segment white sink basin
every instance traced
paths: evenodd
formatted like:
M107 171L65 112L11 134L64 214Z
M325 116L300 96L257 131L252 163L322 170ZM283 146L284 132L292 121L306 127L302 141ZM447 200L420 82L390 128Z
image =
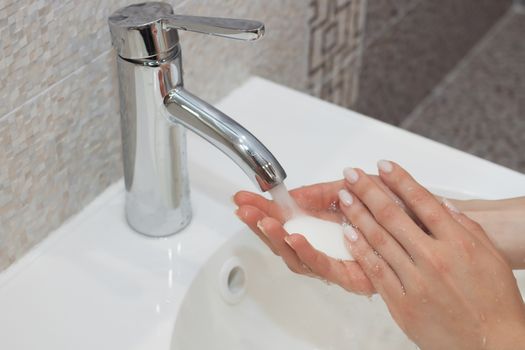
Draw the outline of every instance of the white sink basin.
M172 340L172 350L224 349L235 350L249 349L254 350L328 349L333 350L345 349L374 350L384 349L397 350L411 349L415 346L408 340L391 319L383 302L376 297L371 299L361 296L352 295L337 286L329 286L324 282L295 275L287 270L281 260L268 250L246 229L237 234L208 260L191 285L178 313Z
M252 236L234 216L231 195L239 189L255 189L242 172L224 155L193 135L188 135L188 154L194 215L192 223L185 231L169 238L153 239L135 233L126 224L123 213L124 191L122 183L115 184L89 206L0 276L0 349L86 350L253 349L408 349L412 347L391 321L381 302L347 294L336 287L293 275ZM382 158L397 160L412 172L417 179L433 188L472 197L495 198L525 195L525 176L521 174L352 112L258 78L253 78L220 103L219 107L250 129L279 159L288 173L288 188L340 178L343 166L356 166L375 172L375 161ZM236 255L245 269L246 291L238 296L228 294L227 274L219 280L220 270L225 262ZM243 289L238 275L231 278L234 291ZM220 280L225 293L219 293Z

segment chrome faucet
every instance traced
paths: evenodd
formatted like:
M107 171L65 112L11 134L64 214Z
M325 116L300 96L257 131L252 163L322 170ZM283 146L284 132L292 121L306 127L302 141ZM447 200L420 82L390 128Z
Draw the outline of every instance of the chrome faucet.
M117 10L108 19L113 45L117 51L124 172L126 192L126 216L129 224L137 231L146 235L160 237L176 233L188 225L191 219L191 211L187 170L185 128L189 129L208 141L227 155L264 191L279 185L286 177L286 173L268 149L247 130L223 113L184 89L178 29L242 40L256 40L264 34L264 25L256 21L175 15L169 3L151 2L132 5Z

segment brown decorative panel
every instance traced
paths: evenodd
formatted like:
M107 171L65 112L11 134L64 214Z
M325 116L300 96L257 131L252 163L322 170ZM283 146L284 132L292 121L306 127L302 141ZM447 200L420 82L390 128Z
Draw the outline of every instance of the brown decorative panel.
M360 51L363 23L363 16L364 0L311 0L310 5L311 13L309 21L308 80L307 90L313 95L346 107L352 106L355 99L359 64L358 56Z

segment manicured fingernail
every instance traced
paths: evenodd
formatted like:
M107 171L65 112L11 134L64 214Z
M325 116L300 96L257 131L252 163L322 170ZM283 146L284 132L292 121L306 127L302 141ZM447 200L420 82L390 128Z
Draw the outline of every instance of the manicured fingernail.
M243 216L242 218L240 210L241 209L237 208L236 209L234 212L237 217L241 220L243 219Z
M460 212L460 210L450 201L446 198L442 198L442 202L443 206L444 206L450 211L454 213L459 214Z
M389 173L393 170L393 165L390 161L384 160L380 160L377 164L378 167L382 172Z
M258 228L267 238L268 236L266 232L265 229L262 224L262 221L258 221L256 225L257 225Z
M290 236L286 236L285 235L284 240L288 246L291 246L289 247L293 248L292 245L290 238Z
M356 170L352 168L346 168L343 170L343 174L346 180L350 183L356 183L359 178L359 176Z
M358 235L355 229L350 225L345 225L343 229L343 232L346 237L351 241L353 242L357 241L358 237Z
M343 189L338 192L338 195L341 203L345 205L346 206L350 206L353 202L353 198L351 194L346 190Z

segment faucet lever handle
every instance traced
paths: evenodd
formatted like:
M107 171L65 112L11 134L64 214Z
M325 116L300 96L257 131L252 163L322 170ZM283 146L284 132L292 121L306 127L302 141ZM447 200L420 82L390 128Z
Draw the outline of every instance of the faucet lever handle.
M170 4L161 2L147 2L130 5L114 12L108 19L113 44L120 56L126 59L154 59L171 50L179 43L178 30L184 30L241 40L256 40L264 34L264 24L258 21L222 18L177 15L173 13L173 9Z
M258 21L226 18L208 17L177 15L169 15L165 17L166 22L165 25L168 28L188 31L206 34L233 39L249 41L257 40L264 35L264 24Z

